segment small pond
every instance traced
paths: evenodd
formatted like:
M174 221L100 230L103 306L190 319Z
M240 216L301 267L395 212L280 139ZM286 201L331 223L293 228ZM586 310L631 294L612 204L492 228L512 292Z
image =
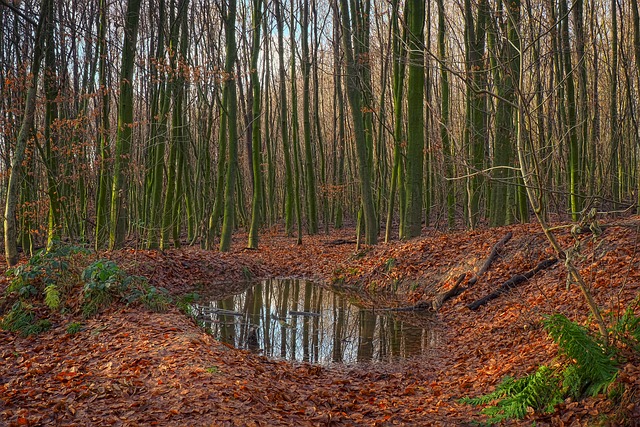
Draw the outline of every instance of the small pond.
M352 363L386 361L393 361L418 355L433 347L437 336L431 329L413 326L400 320L390 312L362 309L352 304L344 297L309 281L294 279L273 279L260 282L241 293L222 300L205 302L192 305L193 314L216 338L233 346L258 352L268 357L325 364L330 363Z

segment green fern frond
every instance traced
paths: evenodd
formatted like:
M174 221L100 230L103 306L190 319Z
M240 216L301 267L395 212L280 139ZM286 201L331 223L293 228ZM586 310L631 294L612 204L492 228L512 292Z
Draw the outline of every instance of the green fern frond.
M0 328L12 332L19 332L23 337L40 333L50 329L51 323L48 319L40 320L36 320L33 307L29 304L18 300L13 306L10 311L6 313L0 321Z
M459 400L460 402L476 406L485 405L504 397L514 395L522 391L526 386L526 382L521 379L517 380L510 376L506 376L496 388L494 391L488 394L473 398L465 397Z
M627 336L630 337L635 341L634 346L640 344L640 317L635 315L633 307L628 307L622 316L614 326L612 331L623 341L628 342Z
M44 291L45 297L45 304L52 310L57 310L60 306L61 301L60 294L58 287L54 284L50 284L45 287Z
M589 334L586 328L571 321L563 315L555 314L544 320L544 326L551 337L558 345L561 354L576 362L575 371L568 374L568 389L577 391L577 383L582 382L581 391L589 395L595 395L605 389L614 380L618 370L617 363L612 356L611 350L604 346Z
M493 406L484 409L483 412L490 417L490 422L493 423L508 419L520 419L524 418L530 408L537 411L549 412L553 410L554 406L562 401L562 390L560 386L560 379L558 373L554 370L546 366L541 366L535 373L514 381L508 387L509 392Z

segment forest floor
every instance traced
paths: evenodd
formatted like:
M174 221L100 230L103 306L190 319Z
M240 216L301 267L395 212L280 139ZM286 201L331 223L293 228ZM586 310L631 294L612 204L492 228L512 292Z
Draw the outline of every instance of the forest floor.
M442 337L429 353L402 362L361 365L317 365L271 360L251 352L227 347L202 331L195 322L173 306L166 312L156 313L137 305L116 304L88 320L77 314L57 315L49 332L27 337L0 330L0 425L233 426L473 425L486 419L479 408L458 402L464 396L474 397L492 391L505 375L517 376L535 371L540 364L555 364L557 348L540 325L543 315L559 312L580 323L589 324L588 308L576 285L568 287L562 262L536 275L524 285L472 312L465 305L491 292L515 274L529 270L552 254L538 225L530 224L450 233L426 230L421 238L356 249L353 229L337 230L328 235L305 236L301 246L275 229L262 235L259 250L245 250L246 236L236 234L231 252L205 251L191 247L163 251L125 250L103 254L133 274L146 276L152 285L166 287L173 296L206 289L208 294L228 295L241 288L248 270L255 279L274 277L304 277L358 296L364 305L402 307L433 299L435 294L452 287L458 276L478 270L495 244L509 231L514 234L486 274L473 287L446 303L427 320ZM615 319L640 294L640 217L630 217L618 225L612 221L595 240L589 233L574 237L566 227L556 231L565 248L581 242L579 266L607 320ZM640 425L640 364L636 353L622 362L618 381L626 391L616 404L602 396L559 404L553 414L529 414L526 419L508 425ZM74 335L66 333L69 322L82 321L83 329ZM3 294L9 279L3 278L0 289Z

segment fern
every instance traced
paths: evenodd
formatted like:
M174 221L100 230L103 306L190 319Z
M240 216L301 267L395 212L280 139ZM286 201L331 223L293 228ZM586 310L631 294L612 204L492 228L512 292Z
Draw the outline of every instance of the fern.
M33 307L29 304L18 300L4 316L0 322L0 327L5 330L13 332L20 332L24 335L29 335L25 333L33 322L35 318L33 311Z
M591 336L586 328L571 321L562 314L554 314L543 321L545 328L553 340L558 344L560 353L570 359L575 361L575 367L565 377L568 382L567 387L575 392L577 397L582 394L594 396L606 389L615 378L618 370L616 362L612 356L611 351Z
M171 303L171 298L168 291L165 288L152 286L143 278L135 277L138 282L124 298L127 303L132 303L139 302L149 309L156 312L163 312L167 310Z
M51 328L51 323L48 319L42 320L36 320L33 308L30 304L17 301L9 311L5 315L0 322L0 328L13 332L18 332L23 336L27 336L37 334L47 330Z
M49 308L51 310L57 310L60 306L61 300L59 291L56 285L52 283L45 287L44 291L45 295L45 303Z
M68 323L66 330L67 334L73 335L74 334L78 333L83 330L83 326L82 323L78 322L73 322L69 324Z
M636 316L632 307L628 307L622 316L616 323L613 328L613 332L616 334L617 338L626 343L639 349L640 339L640 317ZM637 298L633 305L637 305ZM628 339L629 336L632 340Z
M176 304L179 310L188 315L194 317L194 313L193 310L192 305L196 302L201 298L199 294L195 292L191 292L193 293L188 293L178 298Z
M510 377L506 377L493 393L471 399L467 398L462 399L462 403L469 403L473 405L482 405L497 400L495 404L486 408L482 412L489 416L489 423L494 423L513 418L519 419L524 418L530 408L537 411L551 412L556 404L562 402L562 389L560 385L560 378L557 372L545 366L541 366L535 373L516 380Z
M474 398L465 397L459 400L460 402L476 406L485 405L503 397L509 395L519 392L522 388L520 384L512 376L505 376L494 392Z
M618 368L612 349L603 345L589 334L587 328L572 322L563 315L557 314L545 318L544 323L545 329L558 346L560 354L568 359L569 363L562 369L553 369L542 365L535 373L520 379L505 378L495 391L489 394L474 398L463 398L461 402L476 405L484 405L495 402L492 406L485 408L482 412L490 417L489 422L494 423L513 418L523 418L530 409L545 412L551 412L556 404L561 403L565 397L569 396L577 399L585 395L594 396L607 390L617 376ZM640 321L631 312L627 312L616 327L620 331L632 334L640 329Z

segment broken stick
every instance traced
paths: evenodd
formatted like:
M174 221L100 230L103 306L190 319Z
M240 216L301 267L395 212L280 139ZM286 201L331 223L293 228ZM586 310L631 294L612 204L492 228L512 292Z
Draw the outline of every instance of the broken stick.
M479 279L489 268L495 259L498 257L499 253L507 242L512 238L512 232L508 232L502 239L495 244L489 256L479 271L469 280L467 284L467 288L469 288L477 283Z
M559 260L556 258L550 258L542 261L533 269L523 274L519 274L514 276L503 284L495 291L482 298L466 306L471 310L475 310L490 301L498 297L528 280L540 271L544 270L554 265Z
M435 312L448 300L459 295L466 290L477 283L480 277L486 273L495 259L496 259L506 243L512 238L512 232L508 232L503 238L494 245L488 257L485 261L480 270L467 282L467 286L462 286L462 282L466 276L466 274L461 275L452 289L444 293L436 295L432 303L433 308Z

